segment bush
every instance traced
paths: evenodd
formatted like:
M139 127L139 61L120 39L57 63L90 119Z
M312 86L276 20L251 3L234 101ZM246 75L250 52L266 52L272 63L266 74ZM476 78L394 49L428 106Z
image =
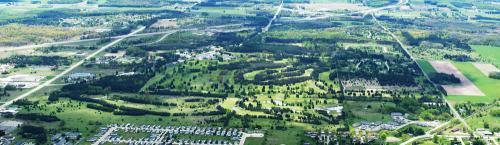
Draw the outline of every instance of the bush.
M489 74L489 77L495 79L499 79L500 81L500 72L493 72Z
M440 73L433 73L429 75L430 79L435 83L443 85L456 84L460 83L460 79L459 79L452 74Z

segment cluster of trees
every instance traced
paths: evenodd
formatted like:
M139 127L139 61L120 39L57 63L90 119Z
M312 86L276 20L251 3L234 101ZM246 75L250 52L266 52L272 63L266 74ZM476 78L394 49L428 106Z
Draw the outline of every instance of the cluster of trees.
M455 76L453 74L439 73L430 73L429 76L430 80L434 82L435 83L443 85L458 84L460 83L460 79L459 79Z
M489 74L490 79L491 78L500 80L500 72L493 72Z
M159 100L156 98L141 96L132 96L134 97L128 96L120 96L116 95L111 98L113 99L121 100L134 103L146 104L149 104L161 106L177 106L177 104L176 103L172 103L166 102Z
M34 139L36 142L36 144L45 144L47 141L47 136L48 134L45 128L37 126L27 125L22 125L19 129L18 133L17 134L24 138L29 139Z
M97 48L97 46L54 46L53 44L53 46L41 48L37 50L43 52L43 53L56 52L64 50L74 50L72 49L81 50L96 50ZM101 42L100 44L102 44Z
M168 112L161 112L148 110L136 108L129 107L123 106L118 107L119 110L116 110L112 113L115 115L126 115L135 116L152 115L164 116L168 116L172 115Z
M402 136L402 134L412 134L414 136L424 135L425 134L425 130L424 128L413 125L410 125L401 129L400 130L397 135L398 136Z
M147 82L152 76L153 75L143 74L136 74L132 75L127 75L117 76L113 75L107 76L100 78L94 82L90 83L92 84L90 85L97 86L104 88L108 88L110 91L117 92L136 93L140 91L141 89Z
M13 105L23 106L36 105L38 104L38 101L35 102L31 101L27 100L29 99L19 99L21 100L17 100L13 102Z
M408 32L402 32L403 35L410 45L416 46L420 46L421 42L425 41L442 44L444 47L453 48L459 48L468 51L472 51L472 48L468 45L467 41L460 38L454 35L450 35L444 32L437 32L429 35L425 37L415 38Z
M180 91L168 89L158 89L150 92L151 94L162 95L179 96L197 96L202 97L219 98L227 98L229 94L225 93L219 93L205 92L187 91Z
M133 116L150 115L168 116L171 114L167 112L160 112L129 107L123 106L118 106L114 104L109 103L104 100L83 97L79 95L66 92L65 92L58 91L51 93L48 100L55 101L59 98L63 97L84 102L90 103L86 106L89 108L98 110L106 112L113 112L113 114L118 115L131 115ZM128 101L132 100L135 101L142 101L139 99L130 99L130 98L126 100ZM167 103L162 104L166 106ZM169 103L168 103L168 105L173 105ZM160 103L156 103L154 104L158 104Z
M29 65L37 65L56 66L68 65L72 64L70 59L66 57L56 56L35 56L19 55L15 55L8 58L0 59L0 63L4 63L15 64L17 68L18 67L25 67Z
M60 119L55 116L51 115L46 115L38 113L17 113L15 116L16 119L29 120L36 121L53 122L60 121Z
M224 108L219 105L217 105L216 108L217 110L216 111L200 112L195 112L190 115L194 116L206 116L221 115L225 114L227 112Z

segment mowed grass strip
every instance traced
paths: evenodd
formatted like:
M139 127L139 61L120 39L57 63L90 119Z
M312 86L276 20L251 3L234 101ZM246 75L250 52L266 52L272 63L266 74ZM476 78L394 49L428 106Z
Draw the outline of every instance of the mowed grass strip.
M431 73L435 73L437 72L431 64L426 60L417 60L417 62L422 68L424 72L428 74Z
M468 62L454 62L455 67L478 87L482 92L486 94L486 96L447 96L447 98L451 101L455 103L463 103L468 102L477 103L481 102L485 103L489 103L495 100L500 98L500 91L498 91L498 88L500 88L500 80L496 80L485 76L476 68L474 67L472 63Z

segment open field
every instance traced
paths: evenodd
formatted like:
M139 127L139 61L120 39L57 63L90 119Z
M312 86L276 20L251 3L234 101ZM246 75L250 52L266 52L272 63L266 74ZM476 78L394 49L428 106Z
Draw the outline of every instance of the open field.
M417 64L418 62L419 64L422 68L424 72L429 74L430 73L435 73L437 72L434 68L429 62L430 61L424 60L417 60Z
M437 72L442 73L452 74L456 77L460 79L461 83L460 85L442 85L442 86L445 90L448 96L449 95L455 95L476 96L484 96L484 94L480 89L476 87L474 83L473 83L458 70L451 62L441 61L433 61L429 63L435 68Z
M500 47L491 46L477 45L472 45L472 48L476 51L483 57L484 57L490 61L497 66L500 66Z
M483 74L482 75L481 71L474 67L473 64L466 62L454 62L453 64L457 67L460 72L462 73L476 85L481 91L485 93L486 96L463 96L451 95L447 97L450 101L458 103L464 103L469 101L472 102L482 102L486 103L491 102L496 99L500 98L500 93L497 88L500 88L500 80L497 80L489 78Z
M495 66L491 64L479 63L473 63L474 66L479 70L486 76L488 77L491 73L495 72L499 72L500 70Z

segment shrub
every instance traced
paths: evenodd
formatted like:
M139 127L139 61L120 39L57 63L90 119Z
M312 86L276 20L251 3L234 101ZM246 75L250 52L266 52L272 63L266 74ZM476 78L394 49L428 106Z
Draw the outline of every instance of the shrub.
M489 77L495 79L499 79L500 81L500 72L493 72L489 74Z

